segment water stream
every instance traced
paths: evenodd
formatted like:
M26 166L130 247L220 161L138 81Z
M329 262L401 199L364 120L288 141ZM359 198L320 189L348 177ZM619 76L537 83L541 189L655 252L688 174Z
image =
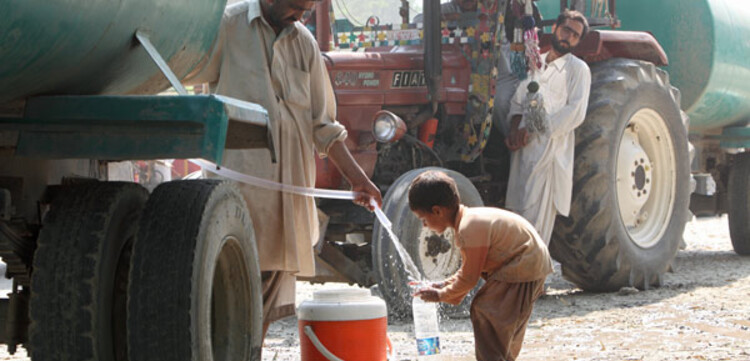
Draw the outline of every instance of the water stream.
M372 199L371 203L374 207L376 216L380 223L385 228L395 247L399 256L404 264L408 279L408 282L422 282L423 280L421 274L410 256L403 246L399 239L392 230L392 224L387 217Z

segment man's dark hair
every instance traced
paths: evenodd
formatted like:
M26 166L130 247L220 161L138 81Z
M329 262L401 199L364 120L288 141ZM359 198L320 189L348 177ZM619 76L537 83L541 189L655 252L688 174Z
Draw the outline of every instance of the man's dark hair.
M431 212L433 206L440 206L445 207L452 211L457 209L460 202L460 198L455 181L445 173L440 171L426 171L415 178L411 183L408 194L409 207L413 211Z
M576 21L580 22L583 26L583 32L580 37L579 41L585 37L589 30L589 25L587 20L585 16L581 12L574 10L565 9L562 13L560 13L557 19L556 24L557 27L565 23L566 20Z

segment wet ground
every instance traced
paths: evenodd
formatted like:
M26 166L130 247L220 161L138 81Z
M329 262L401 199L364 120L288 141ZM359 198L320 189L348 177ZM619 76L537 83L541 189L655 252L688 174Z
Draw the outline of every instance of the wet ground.
M548 294L537 301L527 332L525 343L519 360L750 360L750 257L741 257L733 252L728 233L726 217L698 219L688 223L685 234L687 248L679 252L672 272L665 275L663 287L646 291L628 290L613 293L597 294L584 292L563 279L558 272L550 277ZM441 321L441 340L443 360L473 360L474 348L471 326L469 319ZM296 319L288 319L276 323L270 328L263 356L263 361L300 359ZM412 324L400 322L389 324L388 332L396 351L395 360L409 360L417 357ZM340 284L313 285L298 282L298 302L310 298L316 289L348 287Z

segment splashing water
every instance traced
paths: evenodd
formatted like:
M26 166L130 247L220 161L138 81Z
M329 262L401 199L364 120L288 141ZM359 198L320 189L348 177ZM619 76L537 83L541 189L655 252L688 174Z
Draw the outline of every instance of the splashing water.
M398 254L405 266L405 269L407 273L408 282L416 282L423 283L424 279L410 256L406 251L398 238L392 230L392 224L374 200L371 200L371 204L373 205L377 219L386 230L396 249Z

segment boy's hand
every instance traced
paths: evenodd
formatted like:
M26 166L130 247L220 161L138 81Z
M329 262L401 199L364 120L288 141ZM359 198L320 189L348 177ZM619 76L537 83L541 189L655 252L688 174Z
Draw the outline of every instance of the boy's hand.
M416 290L411 296L420 298L426 302L439 302L439 289L443 288L447 285L445 281L433 282L426 286L423 286L426 283L414 281L412 281L407 284L413 287L421 287Z
M412 296L421 298L424 302L436 302L440 301L440 297L438 294L438 290L434 288L430 287L425 287L418 290Z
M430 287L426 288L424 288L419 290L415 293L412 295L415 297L420 297L423 301L430 302L439 302L439 297L438 290L434 288Z

